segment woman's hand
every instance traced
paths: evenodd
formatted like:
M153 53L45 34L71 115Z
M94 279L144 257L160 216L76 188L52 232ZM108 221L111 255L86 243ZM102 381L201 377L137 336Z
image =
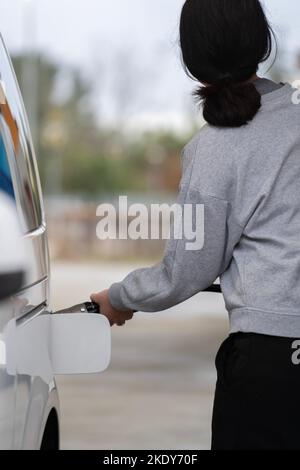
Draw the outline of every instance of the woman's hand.
M127 321L132 319L134 312L132 311L124 311L116 310L111 304L109 299L108 290L105 290L99 293L91 295L91 300L96 303L100 306L100 310L102 315L106 316L109 321L111 326L115 325L119 326L123 326Z

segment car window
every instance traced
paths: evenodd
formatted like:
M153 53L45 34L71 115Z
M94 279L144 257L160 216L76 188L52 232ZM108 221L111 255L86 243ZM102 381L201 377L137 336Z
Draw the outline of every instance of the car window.
M3 42L2 38L0 38L0 157L2 161L2 180L3 190L15 198L20 216L22 229L24 233L32 232L40 227L43 223L43 211L41 203L41 192L39 179L31 136L26 114L19 88L10 59Z
M12 179L7 156L6 149L3 138L2 134L0 134L0 191L4 192L7 195L11 198L15 200L15 196Z

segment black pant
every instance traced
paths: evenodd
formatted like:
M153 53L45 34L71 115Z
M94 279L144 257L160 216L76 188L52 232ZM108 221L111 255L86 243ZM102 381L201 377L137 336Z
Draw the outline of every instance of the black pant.
M218 374L213 415L212 432L212 450L300 450L300 367L299 360L300 340L260 335L238 333L230 336L221 346L216 358L216 366Z

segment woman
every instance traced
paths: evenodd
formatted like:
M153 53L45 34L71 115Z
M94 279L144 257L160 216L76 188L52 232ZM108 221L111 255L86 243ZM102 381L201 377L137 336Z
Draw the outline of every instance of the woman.
M211 285L219 275L230 320L230 335L220 348L216 361L218 376L214 407L212 449L300 449L300 407L298 401L300 394L300 366L292 359L298 344L295 340L300 334L300 107L292 102L294 91L290 85L277 84L257 77L258 65L270 57L272 46L272 32L259 0L186 0L182 10L180 32L183 61L189 73L201 84L195 95L201 100L207 124L183 150L183 173L179 197L179 203L204 204L205 216L205 240L203 250L185 251L185 241L170 240L163 261L154 267L133 272L122 282L112 285L109 290L92 296L112 324L121 325L133 316L134 311L159 311L178 304Z

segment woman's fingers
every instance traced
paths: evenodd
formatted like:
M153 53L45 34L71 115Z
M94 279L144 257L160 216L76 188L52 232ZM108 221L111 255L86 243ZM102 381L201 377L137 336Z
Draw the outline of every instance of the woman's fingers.
M99 304L100 296L99 294L95 293L93 293L90 297L91 301Z
M106 316L109 321L111 326L115 325L120 327L125 325L125 323L133 318L134 312L132 311L121 311L116 309L111 305L108 293L108 290L107 290L91 295L91 300L96 303L100 306L100 310L103 315Z

